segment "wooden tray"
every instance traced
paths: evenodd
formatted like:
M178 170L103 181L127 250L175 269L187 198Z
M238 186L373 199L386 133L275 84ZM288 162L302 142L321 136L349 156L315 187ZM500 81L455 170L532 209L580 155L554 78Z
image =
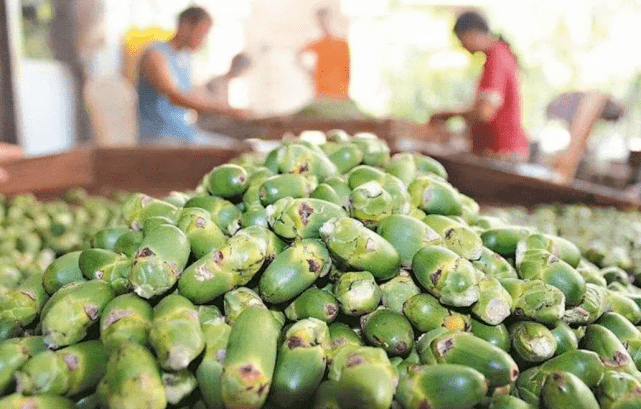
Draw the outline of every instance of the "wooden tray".
M202 177L214 167L242 154L243 150L195 147L136 147L132 148L87 148L51 156L22 159L1 164L9 174L9 181L0 184L0 193L12 195L19 192L34 192L41 198L54 197L73 187L82 186L95 193L105 193L111 190L139 191L156 196L164 195L173 190L183 191L195 188ZM543 203L578 203L601 206L613 206L620 209L641 209L641 202L621 195L619 191L588 183L576 182L570 186L522 175L497 167L496 163L469 155L454 154L450 155L422 150L427 154L434 157L442 163L448 171L450 182L461 191L484 205L517 205L530 206Z
M214 167L227 162L243 152L239 150L201 147L196 148L184 147L135 147L131 148L86 148L50 156L21 159L1 164L8 174L9 178L5 183L0 183L0 193L10 195L20 192L32 192L41 198L55 197L72 187L83 187L94 193L102 193L113 190L139 191L154 195L162 195L174 190L186 190L195 188L202 177Z

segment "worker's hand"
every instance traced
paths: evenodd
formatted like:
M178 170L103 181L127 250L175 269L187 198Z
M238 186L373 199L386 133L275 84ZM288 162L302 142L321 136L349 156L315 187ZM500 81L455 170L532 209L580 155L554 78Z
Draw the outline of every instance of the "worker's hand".
M248 120L254 117L253 112L247 109L232 109L231 112L231 116L238 119Z
M450 112L440 112L432 115L428 123L431 125L435 125L440 126L444 125L447 120L451 118L454 114Z

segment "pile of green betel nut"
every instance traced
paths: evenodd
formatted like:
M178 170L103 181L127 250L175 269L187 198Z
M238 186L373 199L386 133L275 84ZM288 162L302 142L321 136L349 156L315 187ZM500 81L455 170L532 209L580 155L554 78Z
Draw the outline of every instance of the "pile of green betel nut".
M96 234L90 249L57 257L41 275L17 292L0 292L0 326L19 328L21 336L0 342L0 407L5 408L359 408L641 408L641 333L635 325L641 320L641 291L624 279L625 271L601 270L586 260L577 246L562 238L480 215L478 204L448 184L446 171L437 161L416 153L400 153L391 157L388 146L377 138L335 132L321 146L302 140L287 141L264 157L250 153L211 170L194 192L176 193L160 200L141 194L132 195L122 206L123 225L109 227Z
M29 193L20 193L9 199L0 193L0 288L15 287L18 281L33 273L41 273L57 256L90 247L90 240L100 231L106 227L122 223L120 204L125 198L125 194L117 193L111 198L90 195L81 188L68 190L63 197L54 201L44 202L38 201L34 195Z
M591 207L584 205L555 205L540 205L530 209L514 207L510 208L489 208L484 210L484 214L498 216L494 220L504 224L516 224L526 226L531 226L542 232L557 235L569 240L578 246L585 258L601 268L612 267L617 267L631 274L631 278L637 286L641 285L641 212L631 209L620 211L611 207Z

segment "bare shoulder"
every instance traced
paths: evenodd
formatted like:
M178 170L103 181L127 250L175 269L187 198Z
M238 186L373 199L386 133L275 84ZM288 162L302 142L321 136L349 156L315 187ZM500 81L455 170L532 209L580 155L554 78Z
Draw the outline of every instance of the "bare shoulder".
M166 59L162 52L155 48L148 48L142 52L140 59L140 64L141 68L146 69L152 68L159 66L164 66L166 63Z

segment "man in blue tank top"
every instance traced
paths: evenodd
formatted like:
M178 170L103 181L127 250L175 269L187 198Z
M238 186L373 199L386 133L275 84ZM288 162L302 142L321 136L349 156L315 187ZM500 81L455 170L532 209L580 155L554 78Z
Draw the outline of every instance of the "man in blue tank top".
M192 82L190 64L191 53L199 50L203 45L213 23L211 16L201 7L190 7L179 15L177 32L173 38L167 42L156 42L150 45L141 56L139 67L140 72L138 87L139 108L141 132L140 139L141 143L156 143L185 144L194 143L199 137L199 132L195 126L195 118L190 114L191 110L201 113L209 113L246 119L245 111L230 108L227 104L192 92Z

